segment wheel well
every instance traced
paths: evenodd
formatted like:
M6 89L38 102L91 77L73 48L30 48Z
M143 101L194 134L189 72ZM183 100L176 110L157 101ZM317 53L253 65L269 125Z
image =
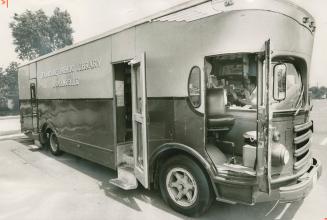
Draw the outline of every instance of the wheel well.
M52 132L52 128L48 125L50 124L44 123L41 129L41 133L40 138L41 136L40 140L42 144L44 144L48 141L49 137L45 134L50 133Z
M212 188L212 192L214 193L213 186L214 188L213 183L209 174L202 162L200 160L190 153L184 150L180 149L170 149L162 152L157 156L152 164L151 175L151 180L155 189L158 189L159 175L159 171L164 161L172 157L174 157L180 155L186 156L188 157L198 164L201 169L205 175L208 181Z

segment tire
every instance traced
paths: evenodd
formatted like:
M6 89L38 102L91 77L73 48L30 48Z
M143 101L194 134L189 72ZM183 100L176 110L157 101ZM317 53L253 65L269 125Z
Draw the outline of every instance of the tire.
M41 136L40 138L41 146L42 148L46 148L50 147L50 138L51 132L49 131L44 131Z
M212 187L209 182L206 176L201 168L195 161L188 157L183 155L179 155L181 156L176 156L166 161L162 166L159 172L159 185L162 197L167 204L173 209L178 212L190 217L198 216L202 215L211 206L213 199Z
M51 131L49 141L50 145L49 143L49 148L52 154L56 156L58 156L62 154L64 152L60 150L60 148L57 136L56 135L53 131L52 133Z

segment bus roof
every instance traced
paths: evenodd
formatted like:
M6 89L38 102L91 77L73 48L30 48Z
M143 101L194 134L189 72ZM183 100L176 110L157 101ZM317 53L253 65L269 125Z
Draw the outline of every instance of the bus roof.
M47 54L25 63L19 67L22 67L72 49L109 36L139 25L146 23L160 21L165 22L170 21L185 22L189 22L217 14L230 11L245 10L264 10L283 14L295 20L300 24L306 27L313 33L315 30L315 21L311 14L302 8L287 0L192 0L186 2L162 11L150 16L144 18L110 30L104 33L90 38Z

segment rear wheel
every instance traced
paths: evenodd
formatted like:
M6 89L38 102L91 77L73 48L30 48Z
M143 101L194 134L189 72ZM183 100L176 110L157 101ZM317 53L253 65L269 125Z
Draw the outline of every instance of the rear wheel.
M53 132L51 132L50 135L50 150L53 155L58 156L62 154L63 153L60 149L58 139L55 133Z
M47 130L43 132L42 132L40 136L40 140L41 144L42 147L46 148L50 146L50 138L51 130Z
M164 163L160 170L159 179L159 185L162 196L166 203L176 211L188 216L198 216L204 213L210 206L213 200L213 197L211 187L206 176L199 165L190 158L186 156L175 156Z

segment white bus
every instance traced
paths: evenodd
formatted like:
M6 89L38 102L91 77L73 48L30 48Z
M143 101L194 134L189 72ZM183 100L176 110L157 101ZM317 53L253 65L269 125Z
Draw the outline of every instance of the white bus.
M140 183L147 189L160 189L163 198L174 210L189 216L200 215L208 209L213 200L231 203L254 204L258 202L271 200L292 201L304 198L322 172L321 163L312 156L311 143L313 123L310 119L311 104L308 93L310 60L313 46L315 27L314 18L303 9L287 1L275 0L195 0L183 4L85 41L41 57L19 68L19 93L22 131L52 151L57 157L64 151L117 170L118 177L109 182L126 190L135 189Z

